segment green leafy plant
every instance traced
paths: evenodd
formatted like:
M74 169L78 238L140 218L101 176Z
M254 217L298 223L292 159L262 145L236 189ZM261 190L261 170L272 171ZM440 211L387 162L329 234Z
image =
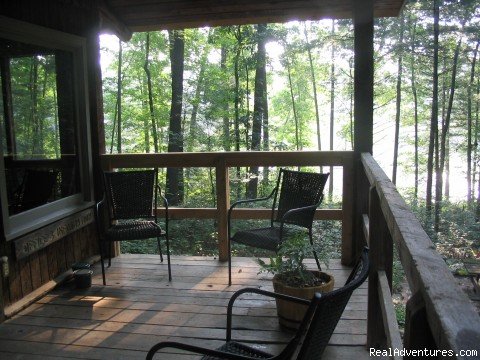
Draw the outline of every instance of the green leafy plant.
M324 263L328 266L329 254L327 250L323 248L318 244L314 243L313 245L307 240L307 236L303 233L299 233L292 236L282 243L275 257L271 257L268 263L259 258L258 261L260 268L260 272L267 272L277 276L278 280L289 286L296 287L308 287L321 285L326 282L326 277L321 276L316 276L313 272L308 270L303 261L305 258L313 256L314 249L320 261Z

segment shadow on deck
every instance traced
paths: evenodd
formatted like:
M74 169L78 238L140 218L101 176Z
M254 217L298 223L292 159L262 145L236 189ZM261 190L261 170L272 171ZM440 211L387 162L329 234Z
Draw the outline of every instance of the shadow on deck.
M162 340L181 341L199 345L217 347L225 337L226 307L230 295L241 287L251 286L272 290L270 274L258 274L258 266L253 258L233 258L233 286L227 287L227 266L213 258L172 256L172 283L168 282L166 261L161 265L157 255L123 255L112 260L112 267L107 269L107 286L102 286L100 268L96 265L92 288L84 290L77 290L71 281L59 287L11 319L0 325L0 358L19 359L58 359L67 358L90 359L144 359L147 351L154 344ZM275 302L250 295L237 303L233 322L235 339L255 344L261 349L276 353L289 338L290 334L279 327L276 316ZM365 347L367 322L367 283L355 291L333 335L323 359L368 359L368 352ZM335 276L335 287L342 286L351 270L340 264L340 260L331 260L327 271ZM194 359L192 355L176 353L164 354L161 359Z

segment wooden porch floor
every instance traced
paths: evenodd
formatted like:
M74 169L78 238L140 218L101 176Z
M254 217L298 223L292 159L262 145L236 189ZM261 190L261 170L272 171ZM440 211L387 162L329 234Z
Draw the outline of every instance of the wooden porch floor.
M172 256L172 284L167 281L166 261L161 265L157 255L123 255L112 260L112 267L107 270L107 286L102 286L100 268L97 263L92 287L86 290L77 290L72 282L62 285L17 315L0 325L0 359L144 359L147 351L155 343L163 340L182 341L192 344L215 347L225 338L226 306L229 297L236 289L253 286L271 290L271 274L258 274L258 266L253 258L234 258L233 286L227 287L227 266L212 258ZM274 302L253 295L240 301L235 309L234 326L241 328L233 333L234 338L248 342L255 342L259 348L272 352L278 351L291 335L278 327ZM368 352L364 345L366 341L367 285L363 284L353 295L337 327L323 358L328 359L368 359ZM350 270L342 266L338 260L331 260L328 271L335 276L335 288L343 284ZM197 358L189 354L169 353L160 358L186 360Z

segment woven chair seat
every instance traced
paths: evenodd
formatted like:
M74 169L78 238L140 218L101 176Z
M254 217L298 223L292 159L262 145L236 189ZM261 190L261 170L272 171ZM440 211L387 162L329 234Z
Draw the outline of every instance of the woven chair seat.
M273 357L272 355L255 349L233 341L229 341L219 348L216 350L218 350L232 354L247 356L253 358L264 359ZM222 358L214 357L206 355L200 359L205 360L217 360Z
M110 241L139 240L153 238L164 235L165 233L160 227L160 226L153 221L137 220L130 220L130 221L117 224L112 226L106 230L105 235L105 240Z
M241 230L235 233L231 240L238 243L259 248L275 251L277 251L279 246L282 239L286 239L291 236L301 231L286 227L283 228L283 236L280 236L280 227L264 227L266 228L261 228L245 230Z

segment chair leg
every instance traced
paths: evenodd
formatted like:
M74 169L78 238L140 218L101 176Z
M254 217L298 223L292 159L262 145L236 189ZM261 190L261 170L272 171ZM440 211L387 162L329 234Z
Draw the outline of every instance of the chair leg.
M232 282L231 267L232 267L231 258L231 241L232 240L228 239L228 286L231 286Z
M107 244L108 248L108 257L109 259L108 263L108 267L111 267L112 247L112 242L108 242Z
M162 263L163 261L163 257L161 247L160 241L160 237L157 237L158 250L160 255L160 259Z
M166 238L167 256L167 261L168 271L169 279L170 283L172 281L171 268L170 257L169 240L168 234L164 237Z
M103 284L105 287L106 283L105 267L104 262L104 243L106 242L99 240L99 244L98 242L99 247L99 251L100 257L102 274Z
M315 250L313 250L313 254L318 268L320 272L321 271L322 271L320 263L317 255ZM310 229L309 234L310 242L313 247L313 238L311 230Z

